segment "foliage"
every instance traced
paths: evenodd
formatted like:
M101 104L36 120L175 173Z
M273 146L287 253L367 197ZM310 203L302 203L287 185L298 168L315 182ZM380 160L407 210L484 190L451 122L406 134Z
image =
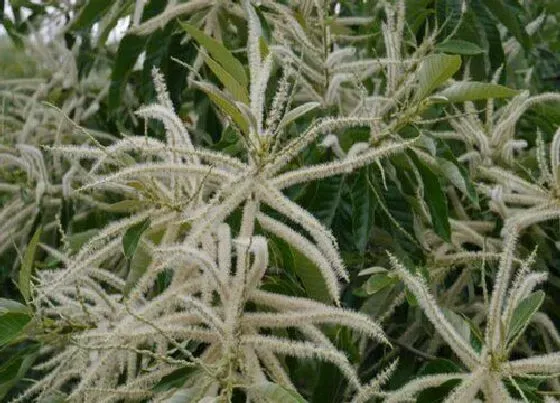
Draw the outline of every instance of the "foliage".
M554 401L560 390L559 277L560 151L558 6L555 1L521 2L514 0L387 0L356 2L222 0L166 1L146 0L37 2L0 0L0 23L8 35L0 37L0 139L0 398L9 401L130 402L393 402Z

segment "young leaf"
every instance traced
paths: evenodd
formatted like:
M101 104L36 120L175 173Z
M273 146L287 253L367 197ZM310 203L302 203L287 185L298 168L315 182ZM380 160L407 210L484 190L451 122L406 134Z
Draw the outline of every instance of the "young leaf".
M469 324L463 317L448 309L443 306L441 309L445 317L457 332L466 342L470 344L471 334L471 328Z
M428 207L431 217L432 224L436 233L446 241L450 241L451 237L451 232L448 214L447 200L445 194L442 189L437 176L428 165L427 165L418 158L414 152L410 152L409 154L417 167L422 179L424 186L424 199Z
M260 36L259 37L259 49L262 61L263 60L268 56L268 55L270 51L269 50L268 45L264 37L262 35Z
M0 315L3 315L7 313L16 313L27 314L27 315L31 314L30 308L14 300L2 298L0 298Z
M126 296L142 276L143 276L151 262L152 258L148 250L140 244L140 247L137 247L135 252L130 262L128 275L126 281L124 292Z
M445 97L448 102L459 102L481 100L493 98L503 98L512 97L518 95L519 91L493 83L473 82L455 82L449 87L434 95L441 97Z
M507 339L508 343L516 339L519 334L527 327L534 314L538 311L544 300L546 294L541 290L540 290L531 294L522 300L514 310L507 332Z
M232 101L221 91L213 85L203 82L193 82L197 87L206 93L211 100L219 107L226 116L230 117L243 133L248 134L249 132L249 123L240 111L233 101Z
M306 401L300 394L293 390L288 389L276 383L270 382L262 382L254 385L250 387L250 390L256 394L259 398L263 399L268 402L273 403L306 403Z
M248 84L248 79L244 68L240 61L234 57L230 51L217 41L191 25L186 23L181 23L181 25L185 31L191 35L194 39L208 51L213 59L219 63L223 68L227 70L232 77L239 83L242 88L247 88Z
M391 276L387 274L375 274L370 276L367 281L365 285L365 290L369 296L370 295L374 294L389 286L396 284L399 282L398 278Z
M29 302L31 298L31 277L33 269L35 253L42 233L42 227L39 227L35 232L27 247L23 257L22 262L21 268L19 274L18 282L18 286L26 302Z
M440 170L449 181L462 192L466 194L466 186L463 178L457 166L451 162L443 158L437 158L437 160Z
M308 102L295 108L286 113L280 121L278 125L278 130L280 130L298 118L302 116L308 112L320 106L320 102Z
M124 253L126 258L130 260L134 255L138 245L138 243L142 235L149 227L151 222L150 218L146 218L146 219L130 227L125 233L123 237L123 247Z
M474 43L462 40L448 40L435 46L436 50L446 53L454 54L467 55L475 55L484 53L484 50Z
M476 208L479 208L479 198L471 178L467 169L458 162L450 148L444 141L438 140L438 146L442 149L441 154L444 158L454 164L458 169L463 179L466 195ZM461 187L458 188L462 191Z
M229 90L236 100L244 103L248 105L249 103L249 97L246 88L241 85L231 74L218 63L208 56L203 53L203 58L212 71L224 86L226 88Z
M461 66L461 57L457 55L433 54L423 60L417 73L418 87L415 96L415 100L419 101L423 99L432 92L432 91L454 75L458 71Z

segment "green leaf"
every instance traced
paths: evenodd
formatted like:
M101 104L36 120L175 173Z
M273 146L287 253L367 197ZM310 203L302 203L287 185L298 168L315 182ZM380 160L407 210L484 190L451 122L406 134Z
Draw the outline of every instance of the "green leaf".
M436 233L445 240L449 242L451 238L451 231L448 214L447 200L437 176L428 165L426 165L412 150L409 154L417 167L422 179L424 186L424 199L428 207L431 217L432 224Z
M99 229L90 229L85 231L74 233L67 237L69 247L71 252L76 252L88 241L92 238L99 233Z
M29 307L14 300L2 298L0 298L0 315L3 315L7 313L20 313L30 315L31 311Z
M140 200L130 199L132 200L124 200L114 203L110 204L105 210L110 212L119 213L129 213L138 211L147 206L147 202Z
M173 104L174 99L171 93L172 86L169 85L182 79L171 76L169 69L170 49L173 38L173 33L175 28L174 24L167 24L163 29L159 29L148 36L144 49L144 59L141 70L131 72L131 77L135 84L134 87L140 99L150 100L155 97L155 90L152 73L154 67L159 68L164 77L165 83ZM177 66L180 64L172 64ZM126 154L120 154L121 156Z
M320 102L308 102L295 108L289 111L283 116L278 125L277 130L280 130L292 122L305 114L310 111L320 106Z
M120 103L121 95L125 88L128 79L140 54L144 51L149 40L154 36L158 37L161 36L161 29L151 35L143 36L132 34L125 35L120 41L111 75L111 82L108 97L108 105L109 109L116 112ZM166 5L166 1L151 1L146 4L143 12L141 22L143 22L163 12ZM102 36L106 33L101 32L100 40L104 40ZM151 55L146 54L147 61ZM169 23L174 25L174 22Z
M131 259L134 255L136 251L139 241L142 235L149 227L151 223L150 217L128 228L123 237L123 248L126 259Z
M116 56L114 67L111 73L111 80L108 98L108 108L115 111L119 106L121 97L121 94L124 90L126 83L139 55L141 54L144 49L149 37L145 36L139 36L132 34L127 34L120 41Z
M242 113L240 111L233 101L230 100L224 93L214 86L205 82L197 82L192 83L197 87L206 93L211 100L219 107L226 116L230 117L243 133L248 134L249 132L249 123Z
M80 11L74 22L70 25L69 30L81 30L87 28L91 28L92 25L101 19L101 18L114 2L115 1L109 0L89 0L84 6L80 7Z
M262 35L260 36L259 37L259 50L261 58L261 60L263 60L268 56L269 52L268 44L267 43L264 37Z
M146 247L140 245L136 250L130 262L128 275L126 281L124 293L126 296L138 281L145 273L148 267L152 261L152 257Z
M520 302L515 309L508 327L507 334L507 339L508 343L516 340L521 333L528 325L531 319L541 306L545 297L545 293L541 290L540 290L531 294Z
M42 232L42 228L40 226L35 232L27 247L22 260L22 264L20 269L18 281L18 287L24 298L26 302L29 302L31 298L31 277L34 265L34 259L36 251Z
M52 391L48 393L46 393L48 394L36 402L38 403L66 403L67 401L67 395L62 392L58 391Z
M24 48L24 43L21 35L17 30L17 28L15 24L8 18L4 18L2 24L6 31L6 32L14 44L17 48L22 49Z
M370 276L367 281L365 285L365 290L368 295L374 294L380 291L389 286L397 284L399 281L397 278L393 277L388 274L375 274Z
M293 390L288 389L276 383L270 382L264 382L253 385L249 389L261 398L270 403L306 403L306 401L300 394Z
M17 383L24 377L26 373L31 367L38 355L38 350L39 346L37 344L33 344L22 349L19 349L10 354L9 358L0 365L0 401L3 401L9 391L16 386Z
M468 322L461 316L457 314L451 310L443 307L441 309L446 319L463 339L465 341L470 344L471 336L471 328Z
M418 375L423 376L433 374L463 372L460 366L456 363L450 360L442 358L437 359L429 362L420 370Z
M168 403L187 403L194 402L217 403L217 398L212 398L210 397L204 398L212 384L212 382L198 371L194 372L190 368L184 371L181 369L171 373L171 382L160 382L154 389L159 392L159 391L175 389L165 400ZM188 377L191 382L188 386L184 385L185 381Z
M338 367L332 363L323 361L315 363L310 374L305 377L313 381L314 386L311 396L311 403L338 403L348 401L343 395L346 385L345 378ZM337 350L341 351L348 357L351 362L359 362L359 351L357 351L357 344L352 337L352 330L337 325L336 326L325 329L325 334L332 342Z
M232 75L219 64L211 58L205 54L203 54L203 58L212 71L224 86L226 88L229 90L236 100L244 103L248 105L249 103L249 97L246 88L241 85Z
M432 92L432 91L454 75L458 71L461 66L461 57L457 55L434 54L427 57L423 60L417 73L418 87L415 96L415 100L419 101L423 99Z
M470 344L477 353L480 353L484 344L484 336L481 331L477 324L473 323L467 316L462 318L469 324L470 328Z
M27 313L22 313L17 311L15 312L8 312L0 315L0 347L1 347L12 342L15 338L21 334L24 328L31 320L31 316Z
M478 44L485 47L490 65L490 70L485 73L495 72L505 61L505 56L500 32L494 17L493 17L485 6L486 0L472 0L470 6L472 9L472 13L470 13L470 9L467 13L470 17L470 21L476 28L477 33L480 37L481 41ZM486 74L479 77L479 79L487 78Z
M484 53L484 50L477 45L471 42L466 41L456 39L458 40L448 40L435 46L436 50L446 53L454 54L467 55L475 55Z
M443 158L437 158L438 166L441 171L448 180L456 187L464 193L466 193L466 187L462 176L457 166L451 162Z
M546 377L538 377L526 379L519 377L512 377L504 382L511 396L522 401L527 401L533 403L543 403L546 401L541 394L540 386L546 379ZM521 390L524 396L519 395Z
M327 227L331 227L335 214L336 210L341 200L342 189L344 182L344 175L338 175L318 181L315 186L312 198L307 205L307 210L311 212L316 217Z
M287 295L302 296L306 296L322 302L328 303L332 302L328 289L319 268L303 254L283 239L271 233L267 233L269 251L272 265L283 268L281 278L277 276L267 276L266 280L267 290L273 290Z
M477 209L479 206L479 198L473 183L469 174L468 170L458 162L450 148L443 140L438 140L438 146L443 149L441 153L442 156L449 161L451 161L458 168L463 180L467 196Z
M368 182L369 169L366 167L361 169L351 191L352 217L352 233L354 242L358 250L363 253L367 246L373 224L376 203Z
M425 389L418 394L416 402L420 403L439 403L445 401L446 397L450 394L454 387L455 387L462 382L459 379L455 380L450 380L437 387ZM462 368L452 361L445 359L438 358L438 359L430 361L420 370L417 376L423 376L435 374L444 374L459 373L463 372Z
M524 27L521 23L516 12L507 4L505 4L504 0L484 0L484 5L490 10L494 17L498 19L516 38L522 46L527 50L530 46L530 39Z
M457 188L470 199L471 202L478 208L479 206L478 195L465 168L450 161L444 158L437 158L438 166L445 177Z
M318 267L303 254L289 245L288 246L293 257L293 271L301 280L308 296L316 300L327 303L330 303L332 300L324 279Z
M452 85L436 94L435 95L439 97L446 97L448 102L459 102L481 100L495 98L503 98L512 97L518 95L519 91L498 84L478 82L455 82Z
M414 307L418 305L418 302L416 296L407 288L405 288L405 295L407 302L409 306Z
M121 19L122 18L128 16L129 10L126 3L121 6L117 12L107 14L104 20L100 25L103 29L99 34L97 41L97 46L101 46L105 45L107 41L110 34Z
M193 367L184 367L175 370L161 379L152 389L155 392L160 392L169 390L173 388L178 388L182 386L186 381L191 374L195 371Z
M463 0L435 0L433 6L435 7L436 17L435 23L437 24L439 33L440 31L439 37L446 38L453 34L457 26L461 24L462 16L462 6ZM425 3L424 8L428 7L430 5ZM411 1L415 3L418 1ZM407 8L407 15L408 13L408 6Z
M247 88L248 84L248 79L244 68L240 61L234 57L230 51L217 41L191 25L186 23L181 23L181 25L186 32L190 34L193 38L209 52L212 58L220 64L223 68L227 70L232 77L239 83L242 88Z

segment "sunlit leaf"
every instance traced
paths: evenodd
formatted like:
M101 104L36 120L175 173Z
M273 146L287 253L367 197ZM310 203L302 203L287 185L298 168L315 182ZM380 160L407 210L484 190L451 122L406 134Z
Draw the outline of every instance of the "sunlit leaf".
M545 294L541 289L531 294L520 302L515 309L508 327L506 337L509 343L515 340L520 333L527 327L532 317L540 308L543 302L544 302Z
M246 104L249 104L249 97L247 91L229 72L207 55L203 55L205 61L212 71L218 78L222 83L231 93L235 99Z
M230 117L243 133L248 134L249 132L249 123L233 101L228 98L224 93L214 86L205 82L195 82L194 84L208 95L208 96L222 111L226 116Z
M435 49L445 53L465 55L475 55L480 54L484 52L484 50L474 43L462 40L449 40L442 43L436 45Z
M494 98L506 98L515 96L519 94L519 91L493 83L473 82L456 82L447 88L434 95L446 98L448 102L459 102L480 100Z
M218 62L243 88L247 88L248 84L247 76L244 68L240 61L233 56L232 53L219 42L191 25L186 23L181 23L181 25L185 31L189 33L192 37L206 49L214 60Z
M128 228L123 237L122 243L125 256L127 259L131 259L134 255L136 251L139 241L142 235L149 227L151 223L150 217Z
M417 74L418 87L416 90L415 98L418 102L423 99L435 89L441 85L455 74L461 66L461 57L457 55L438 54L434 54L427 57L422 61Z
M34 266L34 261L36 250L42 233L42 229L40 226L35 232L33 236L28 244L25 252L23 257L18 280L18 286L23 296L26 301L30 301L31 297L31 277Z
M315 109L320 106L320 102L308 102L295 108L291 110L284 115L280 121L278 125L278 130L279 130L285 127L295 120L304 115L310 111Z

